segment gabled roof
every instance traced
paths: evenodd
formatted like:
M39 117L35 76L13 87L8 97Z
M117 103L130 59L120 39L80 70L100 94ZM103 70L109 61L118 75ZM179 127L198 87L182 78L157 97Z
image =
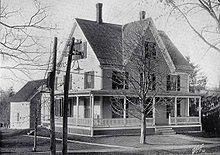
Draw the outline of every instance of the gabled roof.
M42 80L29 81L26 85L19 90L11 99L11 102L20 102L29 101L30 98L37 92L39 87L44 85L45 83L46 85L46 79L42 79Z
M78 24L92 48L96 55L101 65L122 65L122 57L120 53L122 50L121 41L122 43L122 25L107 23L98 24L96 21L92 21L83 19L76 18L76 20ZM162 31L158 31L159 35L161 38L177 70L175 71L192 71L192 68L181 53L175 46L166 34Z
M82 30L86 38L91 46L97 57L101 65L122 65L122 58L120 54L122 47L121 49L122 33L122 27L123 26L114 24L106 23L99 24L95 21L93 21L75 18L78 24Z
M165 46L166 46L168 52L177 70L182 71L186 70L189 71L193 70L189 63L184 57L181 53L176 47L165 33L164 31L158 31L160 36L163 41Z

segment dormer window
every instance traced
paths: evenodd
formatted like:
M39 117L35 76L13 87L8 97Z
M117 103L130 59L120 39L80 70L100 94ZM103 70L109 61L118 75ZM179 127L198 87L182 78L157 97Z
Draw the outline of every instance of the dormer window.
M154 42L145 41L145 46L144 44L145 52L144 50L145 54L145 58L151 59L150 58L156 59L156 43Z
M167 78L167 91L180 91L180 75L168 75Z

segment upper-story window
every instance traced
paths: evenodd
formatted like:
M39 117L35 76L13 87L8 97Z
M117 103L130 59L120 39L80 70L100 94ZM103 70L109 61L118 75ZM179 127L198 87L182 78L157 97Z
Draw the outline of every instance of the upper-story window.
M145 52L145 58L149 58L147 59L151 58L156 59L156 54L157 56L156 49L156 43L154 42L145 41L145 46L144 44Z
M75 47L75 52L83 56L81 57L83 58L87 58L87 42L83 42L79 44L76 44Z
M72 90L72 74L70 74L69 79L69 90ZM62 83L60 83L60 87L61 86L63 85L64 88L65 78L66 76L64 74Z
M145 80L146 78L146 81L144 81L144 77L143 73L140 73L140 86L143 87L144 87L144 82L146 82L147 89L150 90L156 90L156 77L154 73L150 74L148 78L146 76Z
M180 75L168 75L167 78L167 91L180 91Z
M94 88L94 71L88 71L90 72L85 72L84 75L84 86L85 90L87 88Z
M112 74L112 89L128 89L129 87L129 82L127 81L129 81L128 77L129 79L129 75L128 72L123 72L113 71Z

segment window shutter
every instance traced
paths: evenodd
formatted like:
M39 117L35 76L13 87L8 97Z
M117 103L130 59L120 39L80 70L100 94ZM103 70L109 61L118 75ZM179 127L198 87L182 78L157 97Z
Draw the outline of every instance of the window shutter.
M170 75L167 75L167 91L171 90L171 84L170 79Z
M91 88L94 88L94 71L90 72L91 76Z
M80 52L81 50L81 44L76 44L75 46L75 50L76 52Z
M88 88L87 87L87 72L85 72L84 75L84 89Z
M55 99L55 116L59 116L60 112L60 101L62 100L58 99Z
M70 74L69 85L69 90L72 90L72 74Z
M64 114L63 107L64 103L63 102L63 98L61 98L60 101L60 116L63 117L63 112Z
M180 75L177 75L177 91L180 91Z
M55 80L55 90L57 90L58 86L58 77L56 77Z
M87 58L87 42L83 42L83 58Z

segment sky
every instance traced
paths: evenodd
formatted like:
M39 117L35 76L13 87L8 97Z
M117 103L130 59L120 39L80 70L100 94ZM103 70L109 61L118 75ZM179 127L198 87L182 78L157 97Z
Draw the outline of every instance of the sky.
M103 3L103 21L108 23L125 24L139 19L139 11L146 11L146 16L152 18L156 25L157 29L165 31L176 46L184 56L190 56L192 61L200 66L201 70L208 78L208 87L216 87L219 85L220 77L220 53L213 50L208 50L207 45L196 36L186 23L186 22L177 16L169 16L169 8L158 1L142 0L61 0L41 0L40 2L42 6L47 6L47 12L48 16L47 20L47 24L54 26L58 29L49 32L41 31L43 32L38 31L35 35L42 38L41 42L44 44L45 48L44 50L51 53L54 36L58 37L58 51L61 52L64 44L67 39L73 25L73 18L80 18L92 20L96 20L96 9L95 4L99 2ZM9 71L4 70L0 70L1 81L0 85L2 89L7 89L12 86L16 92L28 81L40 79L44 77L45 73L44 71L31 71L31 77L27 77L21 73L16 72L16 76ZM33 1L29 0L2 0L2 4L7 3L10 8L13 9L19 8L24 11L23 17L24 18L32 13ZM205 23L211 23L212 21L208 18L207 14L202 13L191 17L190 19L195 26L199 28L199 26ZM1 65L12 63L9 61L1 61ZM41 60L46 62L49 58L49 54ZM16 22L23 22L24 19L17 19Z

